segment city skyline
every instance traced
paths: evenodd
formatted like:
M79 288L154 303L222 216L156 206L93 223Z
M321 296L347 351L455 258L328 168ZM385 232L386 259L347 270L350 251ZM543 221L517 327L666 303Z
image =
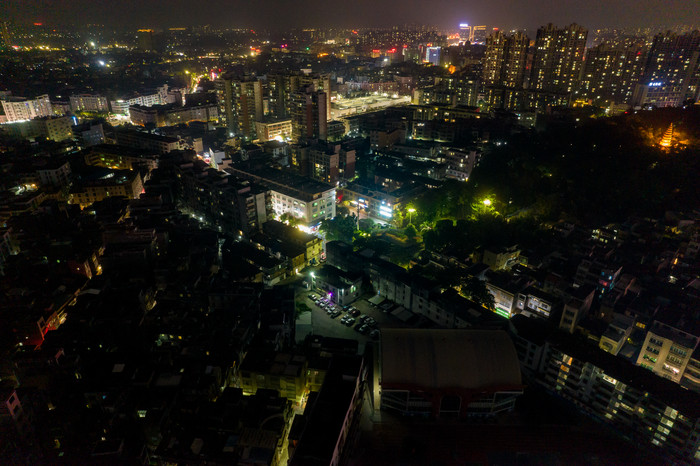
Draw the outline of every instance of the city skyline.
M698 1L692 0L653 0L637 2L631 0L595 1L582 4L574 0L566 0L552 4L543 0L516 2L512 0L497 0L486 4L458 5L444 0L431 3L429 10L420 2L413 0L406 2L387 0L379 4L365 0L361 0L350 6L338 3L313 0L306 2L303 8L277 0L263 0L253 9L247 9L248 3L240 0L204 0L195 10L189 2L155 0L145 3L128 0L121 2L117 8L112 2L96 3L83 0L50 2L43 0L6 0L0 8L0 17L21 24L41 23L52 26L98 24L118 28L193 26L209 24L218 27L262 27L277 30L293 27L382 27L413 23L428 24L447 29L456 29L460 23L481 24L508 29L535 30L546 23L565 24L576 22L590 29L611 28L642 28L663 29L678 26L696 26Z

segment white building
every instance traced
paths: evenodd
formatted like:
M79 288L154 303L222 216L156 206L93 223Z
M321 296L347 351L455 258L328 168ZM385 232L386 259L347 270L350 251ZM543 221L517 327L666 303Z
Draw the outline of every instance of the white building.
M26 120L30 120L39 117L49 116L53 115L53 110L48 95L44 94L34 99L28 99L21 97L7 97L6 100L2 100L2 105L6 118L5 122L10 122Z
M135 105L140 105L148 107L155 105L162 105L168 103L169 97L168 88L167 84L158 88L153 92L145 94L141 94L125 99L118 99L110 102L111 109L112 113L125 115L129 115L129 107Z
M81 94L79 95L74 95L70 96L70 105L72 110L76 112L82 111L103 113L107 113L109 110L107 98L100 95Z

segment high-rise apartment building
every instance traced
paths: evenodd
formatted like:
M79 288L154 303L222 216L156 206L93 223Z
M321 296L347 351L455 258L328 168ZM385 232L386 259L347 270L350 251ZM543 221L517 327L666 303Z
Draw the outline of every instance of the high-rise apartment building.
M529 44L529 40L526 35L520 32L508 36L498 30L486 38L486 51L483 61L482 80L485 85L513 87L517 88L522 87L524 79L526 62Z
M679 106L687 99L696 99L700 91L700 31L679 35L671 32L656 35L649 53L645 71L641 81L634 91L633 102L635 106L652 105L658 107Z
M605 42L588 50L587 57L582 78L580 91L583 97L591 100L598 105L603 105L613 103L621 104L630 102L635 86L641 78L644 68L647 50L643 39L630 39L616 43Z
M312 85L307 85L291 95L291 105L292 135L295 140L312 139L318 139L325 140L327 137L327 117L328 113L327 104L327 93L323 91L316 91Z
M269 73L266 77L264 96L267 100L267 107L266 116L281 119L289 118L289 100L291 92L290 88L291 84L288 74L280 73Z
M563 93L571 93L577 89L584 59L587 34L587 29L575 24L562 28L558 28L551 23L538 29L534 52L529 88L540 91Z
M331 120L330 108L331 110L330 101L331 90L330 87L330 74L319 74L302 72L290 75L289 78L289 93L292 94L308 86L313 86L313 91L321 91L325 93L325 101L326 119Z
M216 82L216 88L220 122L226 127L231 135L240 136L248 140L256 139L256 121L262 121L263 113L262 86L257 79L224 74Z

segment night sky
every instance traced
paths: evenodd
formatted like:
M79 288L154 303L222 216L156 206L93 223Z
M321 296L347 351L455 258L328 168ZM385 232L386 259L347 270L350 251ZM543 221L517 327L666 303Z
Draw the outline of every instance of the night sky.
M461 22L507 28L535 29L540 25L550 22L560 25L576 22L590 29L605 27L666 27L700 23L700 0L487 0L475 1L437 0L257 0L0 0L0 16L19 23L43 22L49 25L61 25L97 23L118 27L168 27L210 24L216 26L282 28L304 26L387 26L407 23L428 24L446 28L454 27Z

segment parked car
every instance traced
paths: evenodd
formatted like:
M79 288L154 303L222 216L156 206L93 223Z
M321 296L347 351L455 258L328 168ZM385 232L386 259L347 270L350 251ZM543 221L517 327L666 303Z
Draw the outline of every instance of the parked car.
M353 326L354 322L355 324L356 319L352 317L350 317L343 323L349 327Z
M380 336L380 332L378 329L374 329L370 332L369 336L374 340L378 340Z
M358 309L354 308L352 308L350 312L350 313L353 317L357 317L361 315L361 313Z

